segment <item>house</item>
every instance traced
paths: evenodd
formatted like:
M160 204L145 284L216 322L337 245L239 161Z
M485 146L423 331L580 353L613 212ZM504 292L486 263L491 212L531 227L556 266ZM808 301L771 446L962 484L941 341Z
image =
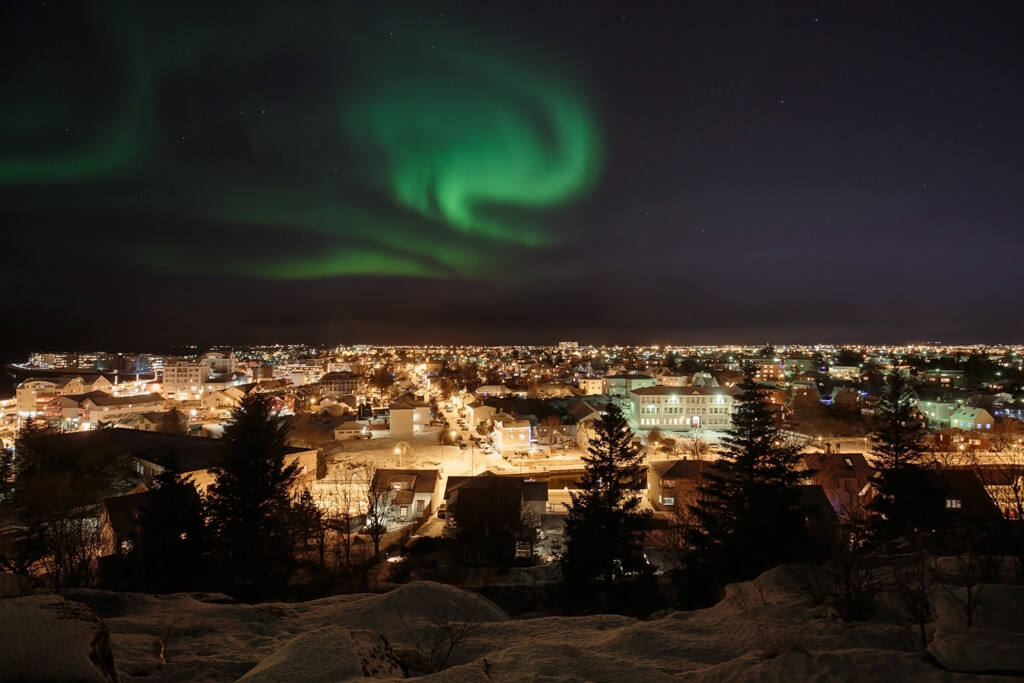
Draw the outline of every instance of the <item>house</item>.
M832 389L831 398L831 405L838 411L850 413L859 413L861 408L862 398L860 393L851 389L837 387Z
M371 433L368 426L356 421L351 420L343 423L334 430L334 437L335 441L339 441L355 439L371 438Z
M580 390L583 395L602 395L606 393L606 383L603 378L595 377L583 377L578 380L578 385Z
M966 406L962 406L954 411L950 417L950 427L970 431L991 431L995 420L989 412L981 408Z
M591 405L577 398L568 404L567 409L569 421L574 428L575 441L579 448L588 449L596 435L594 424L602 419L601 413Z
M132 413L141 413L154 412L165 407L166 402L162 395L153 393L121 396L113 396L103 393L92 392L80 404L82 419L93 425L109 422L116 422L121 416Z
M532 441L532 429L529 420L520 419L506 413L495 413L492 419L494 426L492 437L496 450L503 452L519 449L528 449Z
M942 429L950 427L950 422L953 414L963 403L962 397L956 397L949 393L942 393L928 392L923 390L918 392L917 408L927 419L929 427L933 429Z
M441 478L438 470L377 469L370 486L383 487L392 492L387 498L387 503L391 508L390 518L397 522L408 522L421 519L432 514Z
M464 404L467 416L467 422L470 428L475 428L480 424L486 422L491 419L496 412L496 408L475 401Z
M614 374L604 378L606 390L609 396L627 397L632 391L646 387L652 387L657 385L657 378L648 375L636 374Z
M685 459L679 460L653 461L648 463L647 476L647 494L652 508L657 511L666 511L694 504L697 497L697 490L703 475L711 466L710 462L698 460Z
M204 395L200 400L200 407L205 410L231 410L235 408L239 405L246 394L242 387L235 386L222 389Z
M506 566L516 558L517 545L533 537L533 533L540 522L540 514L547 506L547 486L544 482L528 481L518 477L506 477L488 474L471 477L449 477L444 493L446 525L452 530L461 548L463 562L470 565L491 564Z
M140 413L131 413L122 416L114 423L113 427L155 432L186 433L188 426L188 416L177 409L167 411Z
M913 511L917 519L915 523L926 529L945 530L956 528L969 531L1002 521L1003 513L993 500L982 481L972 468L946 468L948 469L924 471L923 485L917 495L917 506ZM865 504L869 504L878 492L878 477L877 475L861 494Z
M962 468L950 468L930 473L930 482L938 497L937 504L944 516L944 524L938 525L938 528L953 526L968 529L977 528L1000 522L1003 518L1003 513L993 500L979 477L972 469Z
M411 394L405 394L389 405L389 419L391 436L403 436L417 433L425 426L429 425L430 419L430 404L419 400Z
M862 504L859 495L875 474L874 468L869 465L864 455L859 453L805 452L802 456L802 465L805 470L813 472L809 477L809 481L820 486L835 513L847 518L859 514Z
M791 390L790 405L796 410L803 410L812 409L820 406L821 400L820 392L816 382L808 380L797 380L792 383Z
M140 531L140 518L149 506L152 495L148 489L105 499L100 506L100 543L99 556L121 555L130 553L138 542Z

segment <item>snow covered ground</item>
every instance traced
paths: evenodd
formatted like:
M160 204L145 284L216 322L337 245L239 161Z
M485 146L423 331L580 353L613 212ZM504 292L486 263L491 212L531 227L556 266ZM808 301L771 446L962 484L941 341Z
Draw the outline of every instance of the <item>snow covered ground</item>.
M304 603L232 604L221 596L189 594L158 596L82 590L71 596L95 609L109 630L114 664L125 681L231 681L248 674L247 681L352 680L366 675L386 679L402 678L403 667L420 676L438 635L442 646L455 641L445 669L422 677L432 681L823 681L1010 681L991 672L1024 676L1024 587L989 585L981 594L973 628L967 628L955 591L933 594L934 619L927 624L928 653L914 647L914 633L894 617L844 624L824 608L815 606L786 569L776 569L751 582L731 586L726 599L712 608L688 612L668 612L644 621L613 615L511 619L487 599L433 582L410 583L386 594L342 595ZM37 651L44 652L59 673L66 657L69 671L80 671L83 650L62 630L48 644L46 632L35 627L30 636ZM0 646L0 666L23 648L11 610L28 608L21 599L0 601L0 624L7 624ZM981 675L946 670L951 670L989 672Z

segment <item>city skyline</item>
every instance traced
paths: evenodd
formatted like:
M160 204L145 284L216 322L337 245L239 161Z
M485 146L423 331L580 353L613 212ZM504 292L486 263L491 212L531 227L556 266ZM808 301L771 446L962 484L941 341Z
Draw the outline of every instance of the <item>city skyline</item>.
M249 4L243 14L199 5L5 7L3 54L14 75L0 103L0 207L11 287L0 310L8 330L0 350L13 361L32 349L93 348L124 350L223 342L536 344L570 338L594 344L1013 343L1024 341L1024 324L1011 318L998 285L1015 272L1022 241L1013 219L1021 214L1019 41L1021 10L1011 3L865 5L818 8L797 3L650 5L527 2L510 5L391 3L372 7L321 5L283 12L274 4Z

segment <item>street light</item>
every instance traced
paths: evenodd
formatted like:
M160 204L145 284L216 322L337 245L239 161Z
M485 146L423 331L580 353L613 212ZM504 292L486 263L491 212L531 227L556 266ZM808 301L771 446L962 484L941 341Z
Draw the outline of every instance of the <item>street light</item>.
M402 455L401 448L396 446L397 447L393 450L398 457L399 461L399 467L401 468L403 467L402 462Z

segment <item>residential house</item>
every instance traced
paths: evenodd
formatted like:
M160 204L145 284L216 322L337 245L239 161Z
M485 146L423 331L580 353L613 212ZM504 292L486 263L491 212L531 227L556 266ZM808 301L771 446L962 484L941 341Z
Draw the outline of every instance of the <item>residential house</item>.
M494 407L476 402L467 403L465 407L467 416L467 422L470 428L475 428L482 423L484 423L491 419L497 411Z
M848 518L861 514L863 505L859 494L872 479L875 473L862 453L809 452L802 454L802 465L805 470L813 472L809 477L810 482L820 486L836 514Z
M392 436L402 436L417 433L425 426L429 425L430 419L430 407L429 403L419 400L411 394L405 394L389 405L389 415L390 431Z
M496 450L501 453L521 449L528 449L532 441L532 430L530 421L518 418L507 413L495 413L492 419L494 427L492 434L492 438Z
M577 398L566 407L569 417L569 424L562 428L572 427L576 444L579 448L588 449L596 435L595 423L603 418L601 413L591 405Z
M368 426L359 422L350 420L343 423L334 430L334 441L340 441L354 439L370 438L371 434Z
M155 432L185 433L188 428L188 415L176 409L168 411L163 411L143 413L132 413L121 416L115 423L113 427Z
M604 378L594 377L583 377L578 380L579 389L583 395L602 395L607 393L606 384Z
M918 392L917 408L927 419L929 428L936 429L942 429L950 427L950 422L953 414L963 403L962 397L947 393L935 393L922 390Z
M653 387L657 385L657 379L652 376L640 374L614 374L604 378L607 395L615 397L628 397L630 393L638 389L646 387Z
M528 543L540 521L540 512L546 508L547 486L544 482L527 481L519 477L504 477L488 473L473 477L449 477L444 493L445 519L461 547L463 562L470 565L493 564L507 567L518 555L517 550L519 545Z
M831 404L835 410L848 413L859 413L861 408L862 400L862 396L858 391L845 388L835 387L831 393Z
M683 509L697 501L697 490L703 475L711 466L711 462L691 459L652 461L648 463L647 476L647 494L653 510L663 512L675 509Z
M994 419L990 413L984 409L967 406L961 406L952 413L950 417L950 427L972 431L991 431Z
M387 499L387 503L391 508L389 517L396 522L403 523L418 520L431 515L435 507L434 503L440 493L439 488L441 478L438 470L430 469L423 470L387 469L379 469L374 472L374 477L370 486L387 488L391 492Z

